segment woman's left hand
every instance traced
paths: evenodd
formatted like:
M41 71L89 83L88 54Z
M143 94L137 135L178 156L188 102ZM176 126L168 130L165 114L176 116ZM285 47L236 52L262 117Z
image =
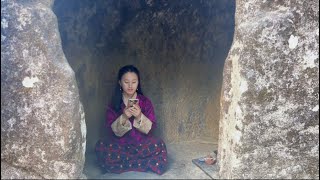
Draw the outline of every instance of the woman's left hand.
M141 117L141 109L139 105L138 104L134 104L133 107L130 108L130 111L133 116L138 119L142 118Z

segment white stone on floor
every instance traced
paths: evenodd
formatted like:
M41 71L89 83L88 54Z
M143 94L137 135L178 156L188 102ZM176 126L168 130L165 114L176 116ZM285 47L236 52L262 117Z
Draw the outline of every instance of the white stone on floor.
M95 155L91 154L86 160L86 165L84 171L88 179L212 179L207 175L198 167L192 163L192 159L204 156L217 149L217 144L212 142L204 141L191 141L189 142L183 142L167 144L168 156L169 165L167 170L164 174L160 175L150 172L127 172L119 174L115 174L111 173L102 174L100 170L95 163Z

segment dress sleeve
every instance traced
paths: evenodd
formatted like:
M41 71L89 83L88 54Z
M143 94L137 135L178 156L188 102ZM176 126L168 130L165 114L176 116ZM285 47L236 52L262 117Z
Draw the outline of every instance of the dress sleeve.
M106 119L105 128L111 133L113 132L116 136L120 137L120 135L122 136L131 129L132 129L131 123L129 122L128 122L124 125L122 125L122 123L124 119L121 114L120 117L109 105L106 112ZM129 124L131 125L128 125Z
M145 134L148 134L152 127L152 121L147 118L144 114L141 114L141 119L137 120L139 119L134 119L133 126L139 130L141 132Z
M154 110L152 103L147 97L142 105L141 110L142 108L141 122L140 120L136 119L134 120L133 125L136 128L140 131L146 134L148 134L152 132L157 126ZM140 123L138 122L140 121Z
M112 130L115 134L116 136L121 137L126 133L132 129L131 123L122 116L124 115L122 115L116 119L111 125ZM125 123L123 126L124 121Z

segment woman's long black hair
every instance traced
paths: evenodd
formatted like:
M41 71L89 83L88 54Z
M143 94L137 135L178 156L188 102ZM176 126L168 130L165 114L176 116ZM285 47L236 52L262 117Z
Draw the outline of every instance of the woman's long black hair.
M144 95L143 94L141 86L140 75L139 71L135 66L131 65L125 65L127 66L123 66L118 72L118 75L116 84L113 95L111 101L111 105L114 110L119 113L121 111L122 95L122 90L120 87L119 81L121 81L122 76L128 72L132 72L136 74L138 78L138 82L137 93L138 94Z

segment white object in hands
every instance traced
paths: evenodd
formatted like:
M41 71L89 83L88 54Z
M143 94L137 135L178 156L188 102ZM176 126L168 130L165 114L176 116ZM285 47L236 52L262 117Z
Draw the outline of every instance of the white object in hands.
M138 104L139 100L140 99L128 99L128 105L131 107L133 107L133 104Z

